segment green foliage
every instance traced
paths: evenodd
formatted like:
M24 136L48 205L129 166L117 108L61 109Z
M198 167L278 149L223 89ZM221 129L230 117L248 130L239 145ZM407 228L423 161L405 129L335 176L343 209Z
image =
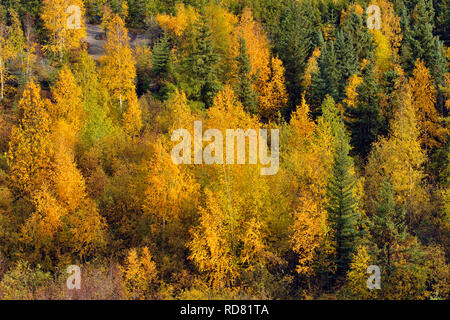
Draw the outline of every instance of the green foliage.
M350 146L345 132L342 128L338 134L334 164L332 170L332 175L329 182L327 195L328 199L327 212L328 210L328 219L333 229L333 239L336 252L337 274L342 276L348 268L355 245L358 234L357 223L358 214L355 196L355 187L356 181L352 169L353 164L352 160L349 156Z

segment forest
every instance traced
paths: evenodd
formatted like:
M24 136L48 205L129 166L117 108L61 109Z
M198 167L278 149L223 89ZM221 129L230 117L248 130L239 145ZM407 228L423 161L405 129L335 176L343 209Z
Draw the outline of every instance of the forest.
M96 300L448 300L450 296L450 153L448 119L450 103L450 0L9 0L0 1L0 300L54 300L67 299ZM273 175L261 175L262 163L233 164L224 162L179 164L173 162L174 132L180 128L192 132L196 121L202 121L203 130L253 129L279 132L279 170ZM72 291L67 284L69 265L81 269L81 289ZM368 288L369 269L374 266L380 269L379 288Z

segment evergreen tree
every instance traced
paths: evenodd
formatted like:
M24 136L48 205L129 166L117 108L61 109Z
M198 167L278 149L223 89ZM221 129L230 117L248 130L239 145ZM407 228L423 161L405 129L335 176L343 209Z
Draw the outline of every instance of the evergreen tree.
M338 86L338 97L340 102L344 98L345 94L345 87L349 78L354 74L358 72L359 66L356 62L358 58L354 49L351 44L348 34L344 33L344 30L339 30L336 35L336 46L337 68L339 74L341 79Z
M415 63L417 59L423 60L429 68L432 66L433 56L436 50L435 43L435 38L433 35L433 28L434 10L430 0L419 0L413 12L410 30L405 33L405 40L409 47L408 54L405 58L405 70L408 72L412 72Z
M350 129L351 133L351 140L356 153L360 155L364 158L367 156L371 148L372 143L377 140L378 135L385 133L387 125L380 112L380 99L379 94L380 90L379 85L374 72L374 65L373 61L369 61L362 72L363 82L357 89L357 94L358 94L356 106L355 108L348 106L346 108L346 123Z
M324 43L323 39L320 35L321 47L321 55L318 61L319 70L312 75L311 92L310 101L311 99L311 110L314 117L320 116L320 107L323 98L327 93L336 101L338 101L339 95L339 86L340 80L338 68L338 63L334 45L335 44L331 41Z
M221 85L218 79L219 57L215 52L211 36L212 32L208 24L207 17L203 14L200 19L195 23L193 40L194 46L192 50L181 63L182 78L183 86L189 97L204 103L206 107L212 106L214 97L220 89Z
M170 55L170 47L168 39L166 32L163 37L159 39L159 41L155 44L153 48L152 59L152 68L153 76L164 78L168 76L169 71Z
M161 98L165 97L166 91L167 86L165 84L170 80L168 80L171 75L172 71L172 66L170 54L170 45L166 32L163 37L154 45L151 59L152 65L152 75L155 79L155 83L151 84L151 91L157 93Z
M380 199L376 205L376 211L373 217L372 235L377 246L381 251L383 262L386 266L389 273L390 271L392 258L396 245L404 241L407 235L406 231L405 212L402 208L398 208L394 200L394 193L390 182L387 178L381 185L380 195Z
M276 53L282 61L286 69L287 90L290 96L291 106L296 106L299 102L299 94L303 89L301 83L304 73L308 56L310 55L317 38L316 26L319 20L318 13L311 1L304 1L288 0L281 13L278 31L276 35L275 48Z
M336 252L337 274L342 276L348 267L351 259L351 255L354 250L356 239L358 234L357 225L357 220L358 216L356 208L355 189L356 180L352 172L353 161L349 155L350 147L347 136L343 128L339 131L336 146L336 151L334 164L332 170L332 175L329 181L327 194L328 198L328 207L327 205L328 218L333 231L333 238Z
M246 110L252 113L257 113L257 98L256 94L253 90L252 87L251 70L250 59L247 53L245 38L241 37L239 39L239 54L237 58L236 57L238 68L237 81L237 85L235 90L238 97L242 104Z

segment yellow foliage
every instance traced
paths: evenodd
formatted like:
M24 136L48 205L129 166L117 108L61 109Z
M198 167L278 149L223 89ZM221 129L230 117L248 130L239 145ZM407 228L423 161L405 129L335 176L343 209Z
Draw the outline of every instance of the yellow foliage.
M142 113L140 105L138 101L136 93L134 91L130 91L127 98L128 105L128 109L123 115L123 125L125 130L131 137L138 136L143 124L142 121Z
M45 48L61 58L63 53L68 50L78 49L81 45L81 41L86 37L84 18L85 9L83 0L42 0L42 13L41 17L45 28L49 33L50 43ZM73 15L78 14L67 10L71 6L77 6L80 10L79 22L77 16L75 21L71 21ZM80 23L79 27L70 28L70 24L74 23L78 22Z
M48 180L52 166L51 162L52 152L52 147L50 141L50 119L46 107L46 103L40 96L39 88L31 81L27 86L19 103L18 108L22 116L21 116L18 127L14 127L11 133L11 140L9 144L9 151L7 155L7 160L10 171L10 178L12 185L21 192L30 194L34 191L38 190L44 182Z
M277 120L280 112L287 104L288 100L288 96L287 91L285 85L285 70L281 60L277 58L272 58L271 67L272 70L270 79L268 81L261 89L259 96L259 112L262 117L266 119L273 120Z
M435 105L437 92L433 84L433 80L431 74L422 61L418 60L415 65L412 78L411 78L409 83L411 88L412 98L411 102L416 114L420 130L420 141L422 145L427 151L440 146L444 143L447 131L441 124L439 118Z
M104 46L105 50L105 54L101 57L100 61L102 66L101 71L101 83L115 99L118 99L120 104L120 113L122 113L122 107L123 101L131 92L135 90L135 85L136 69L135 62L132 51L129 44L128 32L122 19L118 15L114 16L109 25L107 36L107 41Z
M170 33L177 37L181 37L184 33L189 25L191 25L195 23L199 17L198 13L196 12L194 8L190 6L186 7L183 3L177 3L175 7L175 16L168 15L164 14L159 14L156 16L156 20L158 23L165 31Z
M138 250L134 248L129 250L124 266L120 268L123 278L126 293L129 299L140 299L142 300L151 298L151 291L153 283L157 280L157 271L156 266L147 247L143 247L139 256Z

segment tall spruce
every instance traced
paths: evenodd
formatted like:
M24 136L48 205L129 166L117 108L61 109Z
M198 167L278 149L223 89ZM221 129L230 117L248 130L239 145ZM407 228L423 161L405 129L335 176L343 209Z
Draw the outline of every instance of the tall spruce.
M248 112L255 114L257 111L258 104L257 95L252 88L251 68L250 59L247 52L246 44L245 39L241 36L239 39L239 53L236 59L238 67L237 82L236 86L235 91L238 97L242 104Z
M373 142L376 141L380 134L385 134L387 130L387 124L385 118L382 116L380 108L380 87L374 71L374 63L371 59L364 68L362 72L363 82L357 89L358 94L356 107L352 107L346 106L345 114L346 116L346 124L349 128L351 132L351 142L355 152L365 159L370 151Z
M211 36L212 32L209 26L207 17L203 14L199 20L195 23L194 28L193 41L194 45L192 51L185 57L181 63L181 71L184 83L183 87L190 98L204 103L207 108L213 105L214 98L221 87L218 77L219 71L219 57L215 50Z
M373 238L380 252L383 263L386 266L387 272L390 272L392 263L392 257L395 252L395 247L400 243L404 241L407 235L404 209L397 206L394 200L394 193L389 179L387 179L381 184L380 199L376 205L376 211L373 216L373 226L371 229Z
M314 44L317 43L317 26L320 19L319 14L312 1L304 1L288 0L281 12L279 26L276 38L274 50L282 61L286 69L287 88L290 98L290 104L292 108L300 103L300 97L299 93L303 91L301 84L305 69L307 60L312 51Z
M321 47L321 55L318 61L318 71L312 74L311 83L311 91L309 99L311 106L311 111L314 117L318 117L321 111L320 107L323 98L328 93L335 101L339 101L339 93L340 77L338 67L338 63L335 48L333 41L324 42L322 35L319 36Z
M435 40L433 33L434 21L433 23L434 15L434 11L432 3L430 0L419 0L412 14L411 24L410 29L405 32L405 41L407 42L408 50L408 55L404 57L405 69L407 72L411 73L414 68L414 65L417 59L425 61L427 67L431 69L434 54L436 49Z
M357 203L355 197L355 190L356 180L352 171L353 163L352 159L349 155L350 149L349 140L344 128L341 127L338 133L336 145L336 151L332 173L329 182L327 192L328 204L327 209L329 221L333 231L333 237L336 255L337 273L338 276L343 275L348 268L358 235L358 228L357 221L358 217L357 208Z

